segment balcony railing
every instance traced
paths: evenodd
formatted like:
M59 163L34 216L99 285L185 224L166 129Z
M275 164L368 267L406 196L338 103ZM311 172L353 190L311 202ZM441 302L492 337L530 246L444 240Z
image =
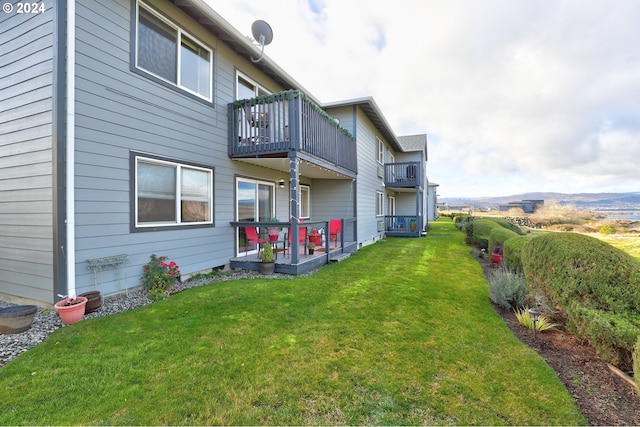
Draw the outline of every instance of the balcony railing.
M420 162L399 162L397 163L386 163L384 166L384 178L385 186L390 187L418 187L423 185L424 169L424 165Z
M384 217L385 225L385 230L388 235L400 234L402 235L419 234L422 228L421 219L415 215L389 215Z
M285 156L292 150L302 152L321 161L322 166L345 170L353 174L357 173L356 143L354 138L318 106L314 104L300 91L286 91L246 100L242 100L229 104L229 142L228 153L230 157L272 157Z

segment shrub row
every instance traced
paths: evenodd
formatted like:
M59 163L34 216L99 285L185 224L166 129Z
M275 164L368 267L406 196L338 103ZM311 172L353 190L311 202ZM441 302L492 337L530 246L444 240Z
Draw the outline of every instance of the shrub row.
M491 230L489 235L488 244L488 250L491 252L495 252L495 246L499 244L499 245L504 246L504 242L519 235L509 229L499 227Z
M503 244L503 260L505 267L510 271L517 272L523 274L523 268L521 258L521 254L523 247L534 237L528 236L518 236L506 240Z
M529 287L539 292L561 308L568 320L568 327L590 343L605 360L624 368L630 368L631 355L640 335L640 263L627 253L593 237L574 233L550 233L530 239L521 249L521 264Z
M503 244L505 240L524 233L519 227L505 220L498 218L476 218L466 225L467 236L472 236L469 243L476 243L480 248L491 252L496 243ZM493 230L496 230L493 239L491 235Z

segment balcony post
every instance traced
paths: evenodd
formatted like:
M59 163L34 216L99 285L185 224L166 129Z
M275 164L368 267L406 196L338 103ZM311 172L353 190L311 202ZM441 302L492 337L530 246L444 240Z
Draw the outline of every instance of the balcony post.
M289 232L291 236L291 259L293 265L298 264L299 260L299 201L300 193L298 180L299 178L299 163L296 151L292 151L289 158L290 162L290 217L291 226Z

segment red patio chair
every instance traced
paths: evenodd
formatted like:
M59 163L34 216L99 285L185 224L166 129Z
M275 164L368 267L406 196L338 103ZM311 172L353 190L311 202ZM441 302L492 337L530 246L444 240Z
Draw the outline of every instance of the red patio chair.
M254 227L245 227L245 232L247 240L248 243L254 245L258 245L266 242L266 239L259 237L258 234L257 229Z
M329 235L330 241L334 242L334 248L337 247L338 239L338 235L341 234L342 221L338 219L333 219L330 221L329 230Z
M299 237L298 235L299 244L302 245L303 249L303 253L306 253L307 227L299 227ZM288 239L289 247L291 247L292 240L291 229L288 229Z

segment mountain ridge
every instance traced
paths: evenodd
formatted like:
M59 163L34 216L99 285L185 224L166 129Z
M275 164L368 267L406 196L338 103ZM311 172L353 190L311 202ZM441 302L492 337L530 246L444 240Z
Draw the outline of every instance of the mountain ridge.
M477 207L489 207L525 200L541 200L548 201L553 200L563 204L573 204L577 207L584 208L640 208L640 192L629 192L621 193L609 192L587 193L569 193L547 192L527 192L506 196L459 197L439 198L438 203L475 205Z

